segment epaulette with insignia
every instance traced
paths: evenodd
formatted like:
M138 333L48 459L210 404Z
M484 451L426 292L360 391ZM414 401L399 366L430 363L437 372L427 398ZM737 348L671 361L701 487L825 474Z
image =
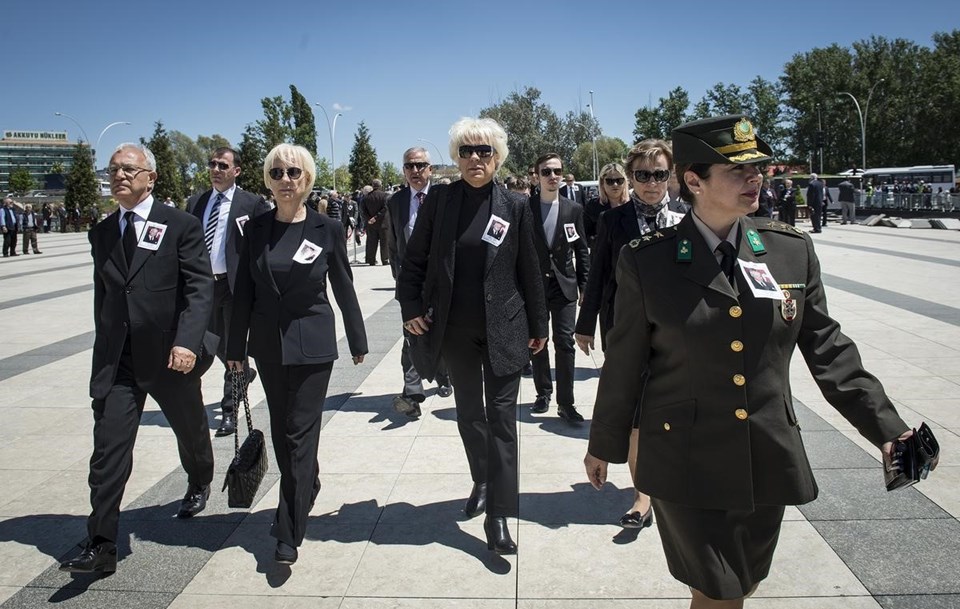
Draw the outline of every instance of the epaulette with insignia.
M786 223L769 219L765 220L757 218L756 221L756 226L758 230L774 230L780 232L797 236L804 236L804 231L796 227Z
M662 228L653 233L649 233L637 239L633 239L629 244L630 248L637 249L659 242L676 235L676 227L675 227Z

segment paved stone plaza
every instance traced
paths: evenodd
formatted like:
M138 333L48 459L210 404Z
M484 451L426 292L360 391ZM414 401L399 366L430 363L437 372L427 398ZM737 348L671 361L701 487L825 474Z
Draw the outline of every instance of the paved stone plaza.
M276 467L269 472L252 510L231 510L217 485L205 512L186 522L173 517L186 486L173 436L158 408L148 400L122 511L119 572L103 579L59 573L57 563L83 540L88 509L87 464L91 450L92 418L87 390L93 332L92 264L86 234L40 234L41 254L0 260L0 579L0 607L271 608L351 609L366 608L682 609L688 606L688 591L668 574L656 530L632 534L614 524L632 500L626 465L612 466L611 483L598 493L587 484L582 464L601 359L577 354L577 406L589 422L574 428L555 416L528 413L535 396L531 379L522 379L520 402L520 519L510 525L520 549L516 557L499 557L486 550L481 518L466 520L461 508L472 484L456 427L453 398L439 398L431 388L419 421L394 413L390 400L401 389L399 312L388 267L355 265L355 283L367 322L371 354L355 368L345 356L335 365L320 442L321 490L297 564L283 568L273 562L274 540L267 534L278 495ZM788 510L772 574L746 606L755 609L936 609L960 607L960 293L960 232L830 225L816 239L832 313L860 346L866 367L880 378L904 419L914 427L927 420L941 441L941 467L917 487L886 494L878 454L823 399L799 356L793 361L793 391L807 449L822 492L817 502ZM204 384L212 431L217 425L221 366L215 363ZM214 438L218 485L233 454L232 438ZM256 425L269 432L262 388L258 381L250 388Z

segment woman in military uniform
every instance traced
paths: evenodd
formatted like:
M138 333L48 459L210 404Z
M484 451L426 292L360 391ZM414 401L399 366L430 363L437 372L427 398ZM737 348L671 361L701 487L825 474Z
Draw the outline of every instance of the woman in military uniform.
M670 573L693 589L692 608L738 607L768 574L786 505L804 504L817 498L817 487L803 447L789 385L790 359L797 345L826 399L869 441L889 455L891 441L910 434L877 380L863 369L857 348L828 314L819 265L810 237L787 224L746 216L757 209L762 179L756 164L771 160L770 151L744 116L733 115L686 123L673 131L673 148L682 197L694 208L679 224L636 239L620 254L614 324L609 333L585 463L589 480L599 489L606 479L607 463L626 461L636 403L640 403L636 488L651 496ZM779 290L753 291L742 270L760 269L772 276Z

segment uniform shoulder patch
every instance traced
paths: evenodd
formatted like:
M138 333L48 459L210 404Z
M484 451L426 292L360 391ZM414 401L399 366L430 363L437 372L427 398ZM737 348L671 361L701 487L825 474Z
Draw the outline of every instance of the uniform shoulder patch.
M757 230L764 231L775 231L796 236L804 236L804 231L794 226L792 226L786 223L769 219L758 219L755 220Z
M675 227L662 228L636 239L633 239L628 245L633 249L639 249L655 243L666 241L671 237L676 236L676 228Z

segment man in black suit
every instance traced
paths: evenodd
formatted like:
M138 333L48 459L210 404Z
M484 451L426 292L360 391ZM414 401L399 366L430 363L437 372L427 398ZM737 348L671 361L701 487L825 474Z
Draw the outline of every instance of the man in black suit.
M215 433L217 437L229 436L236 432L236 406L233 399L230 373L226 366L225 352L226 334L229 329L238 264L244 244L244 226L247 221L270 209L262 197L245 191L236 186L236 179L241 171L241 159L237 151L227 147L214 150L208 163L209 172L213 188L188 200L187 210L199 219L204 230L205 245L210 257L213 275L215 281L213 307L209 330L220 338L217 356L225 365L223 396L221 402L222 417L220 426ZM247 366L245 370L248 385L256 376L256 371Z
M806 192L807 203L813 228L812 233L818 233L822 232L821 225L821 218L822 208L825 204L825 199L824 195L825 187L823 182L819 180L817 173L811 173L810 180Z
M388 247L387 243L388 229L385 225L386 219L386 209L387 195L382 189L382 182L375 178L372 182L372 190L364 196L360 202L361 224L365 229L367 237L366 252L366 264L371 265L376 265L377 250L379 245L381 261L384 265L388 264Z
M538 256L548 312L552 322L553 341L556 353L557 398L559 416L573 424L584 420L574 407L574 393L575 347L573 335L579 294L586 285L589 253L584 237L583 212L582 206L560 195L560 177L563 170L560 155L549 153L538 158L536 166L539 177L539 195L530 197L529 202L534 220L534 241ZM537 397L531 412L547 413L553 390L549 356L546 348L532 356L533 374Z
M11 198L8 197L4 199L2 208L0 208L0 228L3 234L3 257L14 256L19 256L16 251L18 230L17 211Z
M392 196L387 203L387 213L390 230L388 241L390 261L395 281L399 274L407 242L412 233L420 207L430 188L430 180L432 169L428 151L421 147L407 149L403 156L403 170L407 185ZM404 341L401 353L401 365L404 375L404 388L402 394L394 398L393 405L396 410L412 418L418 418L421 414L420 405L425 399L422 380L412 360L410 353L410 335L404 328ZM438 394L442 397L449 397L453 391L445 365L441 362L437 370Z
M584 192L575 182L575 178L573 174L567 174L564 178L565 185L559 188L559 194L563 197L575 202L582 206L586 203ZM540 179L539 175L536 179Z
M155 201L151 193L157 176L155 159L148 149L135 144L122 144L110 159L111 192L121 207L88 233L94 260L95 339L90 386L94 419L94 446L89 475L92 511L87 521L88 539L78 556L61 564L62 572L112 572L116 570L119 511L124 488L131 472L134 443L147 394L158 403L177 439L181 463L190 483L176 516L190 518L204 509L213 475L213 457L207 418L201 394L200 378L213 357L205 354L204 341L213 299L213 281L201 226L193 216ZM161 232L154 244L143 241L150 228Z

